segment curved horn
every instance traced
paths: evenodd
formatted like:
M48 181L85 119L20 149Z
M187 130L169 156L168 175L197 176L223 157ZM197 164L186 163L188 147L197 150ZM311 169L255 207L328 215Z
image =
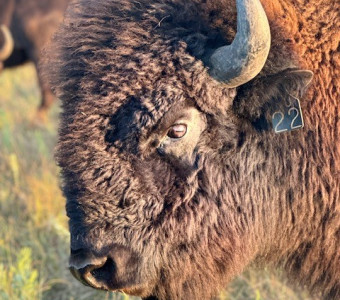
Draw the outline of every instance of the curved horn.
M259 73L263 67L267 59L270 48L270 44L271 40L269 23L264 10L259 0L237 0L237 32L234 40L231 45L219 47L210 58L210 75L219 81L223 82L230 88L239 86L249 81Z
M0 61L3 61L7 59L11 54L13 50L14 46L14 42L11 34L7 26L3 25L0 25L0 34L2 34L3 38L3 45L4 46L0 47Z

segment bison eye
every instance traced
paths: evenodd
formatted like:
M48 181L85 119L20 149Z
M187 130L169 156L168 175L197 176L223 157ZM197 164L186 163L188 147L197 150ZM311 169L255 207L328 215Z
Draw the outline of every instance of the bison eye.
M168 137L176 139L182 138L186 133L187 131L187 126L184 124L176 124L178 125L173 125L169 130L167 134Z

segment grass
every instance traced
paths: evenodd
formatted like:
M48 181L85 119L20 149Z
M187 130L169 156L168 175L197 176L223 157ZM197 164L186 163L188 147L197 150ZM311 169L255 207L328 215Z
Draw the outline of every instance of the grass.
M56 104L50 113L48 122L43 126L36 126L32 125L40 97L35 72L33 66L29 64L20 68L4 71L0 76L0 300L33 300L37 299L52 300L100 300L132 300L137 298L119 294L96 291L81 284L72 277L67 268L69 249L69 236L64 208L65 202L58 185L58 170L54 163L53 156L53 151L56 140L57 119L59 108ZM275 275L266 271L248 270L233 282L220 296L220 300L287 300L304 300L311 299L303 292L297 292L293 290Z

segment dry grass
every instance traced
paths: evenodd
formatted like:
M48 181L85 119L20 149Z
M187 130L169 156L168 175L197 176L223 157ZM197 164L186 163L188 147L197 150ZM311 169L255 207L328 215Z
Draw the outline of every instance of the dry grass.
M39 127L32 125L39 100L39 94L34 70L32 64L20 68L3 72L0 76L0 299L14 300L19 299L27 300L38 299L52 300L75 299L79 300L114 299L137 299L123 295L95 291L82 285L72 278L67 268L69 234L67 228L67 220L64 210L65 201L58 187L58 170L54 163L53 156L53 149L55 144L58 108L56 105L50 114L47 124ZM246 272L232 283L226 292L221 293L220 300L272 299L276 300L285 299L295 300L310 299L303 293L296 293L277 277L268 272L251 270Z

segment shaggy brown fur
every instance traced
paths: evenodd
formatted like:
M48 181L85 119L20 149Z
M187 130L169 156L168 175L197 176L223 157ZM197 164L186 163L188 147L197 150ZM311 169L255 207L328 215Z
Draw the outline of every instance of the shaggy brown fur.
M228 89L210 77L204 64L210 51L231 41L235 34L235 3L230 0L201 1L173 0L99 0L80 0L72 6L52 52L56 52L49 66L52 80L63 105L57 159L62 169L64 192L67 198L67 212L70 219L71 247L73 254L86 250L98 257L107 256L111 260L93 275L109 289L119 289L151 299L210 299L251 262L283 266L292 279L308 287L313 292L321 291L324 299L340 299L340 124L339 120L340 74L340 3L336 0L284 0L262 1L270 22L272 34L272 48L264 69L254 80L236 89ZM189 147L179 156L169 154L160 140L172 124L192 105L199 111L205 126L193 151ZM275 101L281 102L290 95L301 96L301 104L305 119L305 129L276 135L270 127L267 112ZM314 80L306 92L307 77L297 69L307 69L314 71Z
M20 65L28 61L32 61L37 68L41 56L41 52L44 46L50 39L63 19L63 15L69 1L70 0L12 0L0 0L0 24L6 24L10 29L14 38L15 48L11 56L6 60L0 63L5 68L16 66ZM54 101L54 97L51 91L49 84L41 77L41 73L37 72L42 94L42 99L39 109L41 117L47 111ZM0 41L1 44L1 36Z

